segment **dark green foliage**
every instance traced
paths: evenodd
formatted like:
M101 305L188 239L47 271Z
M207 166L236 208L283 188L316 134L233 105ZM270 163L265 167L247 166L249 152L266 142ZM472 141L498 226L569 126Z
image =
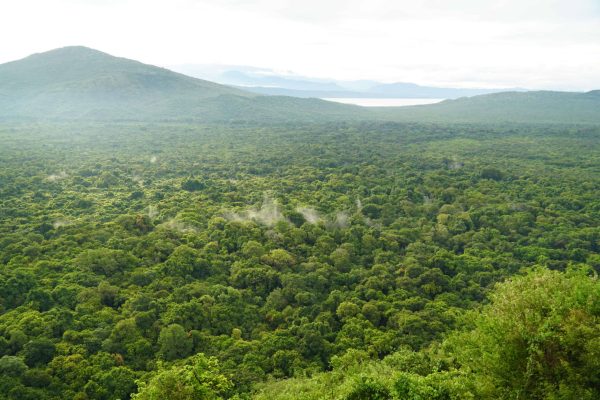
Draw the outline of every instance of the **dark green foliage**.
M141 387L155 387L140 398L168 398L169 391L178 389L184 398L207 392L213 397L252 396L259 398L314 399L355 395L424 399L512 398L514 387L526 388L529 398L590 398L597 383L597 310L580 296L590 288L564 272L551 273L537 290L517 281L513 304L543 323L521 339L502 330L519 331L520 319L498 309L497 295L488 296L495 285L536 266L551 271L600 270L599 129L585 126L463 126L378 123L188 125L178 123L146 124L95 124L13 125L0 127L0 364L0 393L8 398L63 399L125 399ZM445 338L457 330L469 332L456 349ZM203 184L201 190L186 190L182 186L189 179ZM467 318L468 312L491 302L480 317ZM213 361L191 368L198 353ZM197 388L194 371L207 373ZM527 372L538 385L519 381ZM548 372L545 354L557 364ZM537 314L535 304L552 304Z
M14 356L3 356L0 360L0 374L11 377L18 377L25 373L27 369L27 365L23 361L21 358Z
M159 353L162 358L169 361L187 357L191 352L193 344L191 340L186 333L182 326L175 324L162 328L158 340L158 344L160 347Z
M23 354L25 363L30 367L36 366L40 364L46 364L51 361L54 356L56 349L56 347L54 343L48 339L44 338L33 340L24 345L23 350Z
M118 366L112 368L108 371L95 376L95 379L87 383L84 390L88 398L102 400L117 400L129 398L131 394L137 392L137 386L136 381L137 375L127 367Z
M484 179L489 179L497 181L499 181L503 179L504 175L500 170L493 168L486 168L481 171L480 177Z
M194 191L198 191L203 190L206 186L206 184L196 179L188 179L182 183L182 189L192 192Z
M315 375L309 378L300 377L284 381L261 384L257 399L320 399L324 394L332 398L355 399L390 398L402 400L525 399L596 399L600 394L598 390L598 347L600 312L600 281L587 269L570 269L564 273L538 268L522 276L516 277L496 287L490 295L490 304L465 315L466 329L454 333L441 344L416 352L403 348L380 361L370 361L368 355L354 350L332 358L332 371Z
M115 250L103 248L99 249L89 250L80 254L74 261L75 264L83 269L100 275L111 276L123 272L127 269L135 266L137 262L136 258L129 254L121 250Z

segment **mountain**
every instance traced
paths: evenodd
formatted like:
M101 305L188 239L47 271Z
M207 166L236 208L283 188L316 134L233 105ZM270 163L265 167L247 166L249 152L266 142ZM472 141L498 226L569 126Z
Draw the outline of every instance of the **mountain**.
M600 91L581 93L540 91L536 92L505 92L448 100L432 105L395 108L367 108L325 101L320 99L261 95L244 90L191 77L165 69L118 57L84 47L68 47L30 56L20 60L0 65L0 120L81 119L106 120L180 120L204 122L239 121L311 122L361 120L456 122L600 123ZM423 90L414 84L397 84L393 90ZM387 88L379 87L381 93L390 93Z
M433 98L452 99L493 93L504 92L516 89L484 89L454 88L422 86L412 83L399 82L388 84L382 84L374 86L367 91L374 97L389 97L412 98ZM517 90L523 91L521 88Z
M230 86L237 86L252 90L259 87L279 89L286 89L300 91L347 91L348 89L340 85L333 80L329 79L317 79L297 75L278 73L270 69L256 67L233 65L186 65L182 65L174 66L172 70L201 79L206 79Z
M365 91L353 91L342 88L336 90L314 89L296 89L280 87L248 86L239 86L239 88L253 93L265 95L281 95L305 98L317 97L318 98L382 98L435 99L452 99L475 96L485 94L498 93L506 91L505 89L478 89L448 88L432 87L422 86L410 83L394 83L392 84L379 84Z
M299 79L274 75L251 75L242 71L230 70L224 72L221 77L227 84L236 86L285 88L295 90L310 90L333 91L342 91L345 89L334 82L326 81L320 81L304 79Z
M29 56L21 60L0 65L0 119L24 118L75 119L184 119L208 121L239 120L276 120L299 119L305 120L350 117L361 114L361 108L327 102L315 99L276 98L261 96L239 89L191 77L165 69L118 57L84 47L67 47Z
M295 89L276 87L250 86L233 86L241 89L256 94L272 96L289 96L301 98L325 98L323 99L332 98L371 98L374 96L361 92L354 92L341 89L335 90L322 90L316 89L312 90L306 89Z
M289 74L285 75L269 69L245 66L211 65L182 65L173 67L176 71L199 78L213 80L222 84L240 87L251 92L266 95L286 95L306 98L310 97L331 98L439 98L448 99L507 91L522 91L525 89L515 89L453 88L426 86L403 82L387 83L365 80L354 81L329 79L319 79Z
M600 89L586 93L545 91L515 92L508 92L476 96L444 101L436 104L421 106L379 108L371 110L378 114L379 118L400 121L414 121L472 123L499 123L503 122L520 123L571 123L600 124Z

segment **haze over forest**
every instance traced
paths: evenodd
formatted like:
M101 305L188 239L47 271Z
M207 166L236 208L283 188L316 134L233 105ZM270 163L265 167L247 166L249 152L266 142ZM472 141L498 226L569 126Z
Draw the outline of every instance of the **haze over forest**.
M21 0L0 6L0 71L0 400L469 400L597 400L600 396L600 9L596 0L420 1L173 0L169 1ZM364 107L343 103L351 98L363 101L444 99L434 104L398 107Z

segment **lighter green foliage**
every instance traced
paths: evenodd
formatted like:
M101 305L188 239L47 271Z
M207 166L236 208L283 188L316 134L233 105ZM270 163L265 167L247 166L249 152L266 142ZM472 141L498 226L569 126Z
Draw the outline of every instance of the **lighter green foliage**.
M218 364L216 359L206 357L202 354L198 354L187 360L185 364L168 367L161 365L158 370L147 383L143 381L139 381L139 391L131 398L135 400L217 400L230 397L226 396L232 390L232 383L227 377L218 371Z
M447 342L448 351L455 355L461 365L473 372L482 395L492 398L563 399L574 398L591 399L600 394L595 388L600 382L600 377L597 373L600 369L600 282L586 270L572 270L565 273L541 269L498 286L491 296L491 304L485 307L481 313L474 316L474 330L456 335Z

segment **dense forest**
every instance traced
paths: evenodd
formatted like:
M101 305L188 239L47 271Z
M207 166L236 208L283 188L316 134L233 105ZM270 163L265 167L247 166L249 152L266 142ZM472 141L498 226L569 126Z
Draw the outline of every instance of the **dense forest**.
M0 398L25 400L210 399L439 399L600 399L600 168L600 127L589 125L483 125L353 122L267 124L17 123L0 127Z

